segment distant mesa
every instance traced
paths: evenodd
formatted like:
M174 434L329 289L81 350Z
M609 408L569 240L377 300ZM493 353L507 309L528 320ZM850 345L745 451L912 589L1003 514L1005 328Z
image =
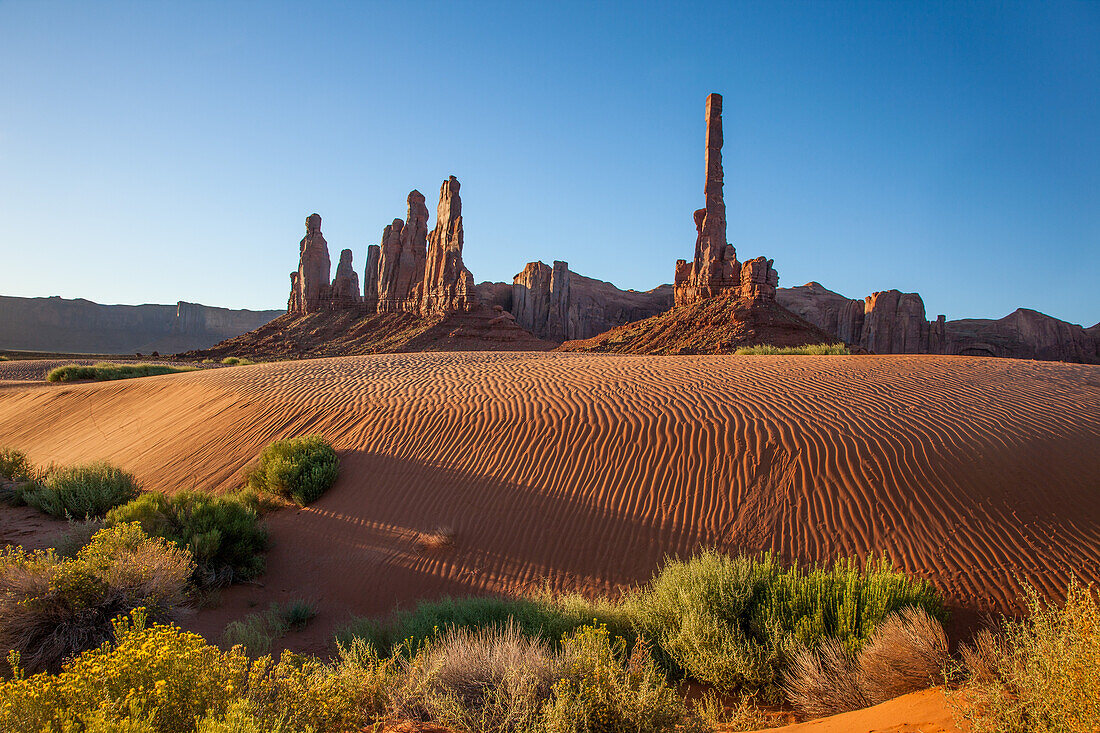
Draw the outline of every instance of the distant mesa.
M0 295L0 349L24 351L99 354L169 353L209 347L225 339L254 329L279 316L281 311L260 311L227 309L180 301L175 304L105 305L82 299L69 299L57 297L28 298Z

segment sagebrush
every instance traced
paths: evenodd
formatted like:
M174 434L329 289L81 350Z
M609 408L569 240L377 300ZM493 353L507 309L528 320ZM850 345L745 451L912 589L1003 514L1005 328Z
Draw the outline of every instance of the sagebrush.
M290 500L301 506L305 506L321 496L336 480L339 469L339 459L332 445L322 436L310 435L274 442L261 452L256 466L248 472L247 482L249 487L259 491L265 491Z
M171 496L150 492L109 512L105 518L108 525L136 522L150 535L167 539L189 550L195 561L195 581L198 586L209 587L251 579L263 572L269 539L250 496L225 495L219 496L197 491L182 491Z
M101 517L114 508L136 498L140 492L140 487L134 475L105 461L48 469L43 478L22 491L22 502L56 518L69 518L78 520Z

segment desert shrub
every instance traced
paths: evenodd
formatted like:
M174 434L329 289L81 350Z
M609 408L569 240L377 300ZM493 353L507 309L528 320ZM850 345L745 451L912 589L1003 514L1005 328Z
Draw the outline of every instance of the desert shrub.
M60 533L53 542L56 553L62 558L74 558L81 549L89 543L91 539L97 532L106 526L102 519L88 519L79 521L70 520L67 529Z
M630 617L624 609L608 601L591 601L577 594L560 595L545 590L527 598L468 597L460 598L447 597L434 601L421 602L414 609L398 609L384 624L368 619L357 619L339 633L338 638L345 644L357 637L362 638L383 653L388 653L401 646L413 654L426 642L452 629L475 630L513 626L526 637L537 637L555 646L566 635L595 620L607 626L614 635L625 638L631 645L635 637Z
M262 657L253 663L248 682L247 708L255 719L263 721L262 731L277 730L284 725L288 731L341 731L362 730L385 716L389 690L396 680L398 664L396 658L379 658L374 649L360 640L348 646L339 645L337 658L331 663L285 651L277 662L270 657Z
M74 364L58 367L50 371L45 378L50 382L68 382L82 380L106 381L193 371L197 368L190 366L175 366L143 363L135 364L120 364L105 362L101 362L91 366L86 366Z
M859 682L858 662L852 652L836 639L827 639L814 650L803 648L796 653L791 661L783 687L783 693L796 710L806 718L817 718L866 707L872 704Z
M273 602L266 611L249 615L242 620L230 622L226 627L223 638L226 646L242 646L252 656L269 654L273 641L283 636L290 630L301 630L316 614L316 609L310 604L300 599L283 604Z
M1000 669L1003 664L1007 654L1005 639L1003 633L996 633L989 629L980 629L970 641L960 645L959 652L962 662L962 668L970 681L979 684L987 684L997 682L1000 678Z
M256 362L246 358L232 356L224 358L220 363L224 365L234 366L241 365L241 366L254 365Z
M1028 616L1021 621L1004 620L1002 637L991 635L972 649L971 660L980 657L979 665L971 668L971 686L967 693L967 705L960 711L977 733L993 732L1082 733L1100 729L1100 603L1093 589L1071 580L1065 603L1060 606L1043 601L1033 589L1028 589Z
M770 715L760 708L754 695L741 695L734 706L727 706L720 695L713 690L708 690L691 704L691 715L697 727L709 732L717 727L727 731L753 731L782 726L788 722L784 716L775 714Z
M235 495L218 496L196 491L183 491L171 496L151 492L111 511L105 519L108 525L137 521L149 535L167 539L189 550L196 562L195 581L200 587L209 587L253 578L264 571L264 556L268 543L268 534L260 523L256 510Z
M537 730L542 708L550 696L551 688L559 672L560 661L545 641L523 635L513 623L501 628L486 628L474 631L453 628L421 648L417 654L402 664L400 684L395 686L390 695L391 705L399 717L433 722L460 730L493 733L508 733Z
M124 524L97 532L72 560L58 557L53 550L30 552L9 546L0 551L0 650L17 650L23 666L32 671L57 668L66 658L107 641L113 636L112 618L143 606L146 617L155 620L170 620L187 599L186 588L193 565L189 553L161 539L148 537L137 524Z
M889 615L876 627L869 640L859 651L858 660L859 684L872 705L912 692L925 689L943 681L945 669L950 659L948 641L942 625L921 608L911 607Z
M636 731L673 731L686 720L687 713L677 691L668 685L666 677L654 661L646 644L640 640L626 659L626 645L622 639L611 635L605 626L592 625L581 628L563 640L561 652L562 662L561 678L554 683L551 700L544 706L543 720L546 733L628 733Z
M735 351L735 355L850 355L850 351L846 345L842 343L825 344L820 344L791 347L779 347L768 345L764 345L740 348Z
M79 655L58 674L43 673L28 677L18 670L13 679L0 683L0 730L25 731L56 730L82 730L82 723L90 719L106 724L103 730L151 730L167 733L195 730L196 717L221 714L246 689L249 673L249 661L238 649L226 653L206 643L201 637L173 626L147 623L147 613L140 608L113 622L111 635L116 640Z
M22 498L25 503L50 515L59 518L84 519L103 516L112 509L137 497L140 489L135 477L122 469L105 462L96 462L89 464L58 468L47 471L44 480L23 492Z
M34 468L23 452L9 448L0 448L0 478L18 482L29 481L34 477Z
M336 480L339 467L339 458L331 445L323 436L311 435L286 440L276 441L263 450L256 466L248 474L248 486L253 489L268 492L293 501L300 506L304 506L321 496Z
M851 654L867 640L877 624L891 612L910 606L922 607L938 618L944 614L942 600L928 582L896 572L886 560L872 560L862 566L853 561L839 561L831 567L783 567L773 555L731 557L707 550L688 561L669 561L650 583L634 593L626 602L641 634L655 641L670 665L722 690L762 691L774 700L779 676L801 647L813 650L826 639L835 639Z

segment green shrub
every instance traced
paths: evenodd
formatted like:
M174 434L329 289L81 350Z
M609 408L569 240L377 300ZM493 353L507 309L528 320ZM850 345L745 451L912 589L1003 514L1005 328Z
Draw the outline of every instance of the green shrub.
M146 493L132 501L111 511L105 519L108 525L137 521L149 535L167 539L189 550L196 562L195 582L202 588L251 579L264 571L264 554L268 545L268 535L260 523L256 510L235 495L218 496L196 491L182 491L170 497L157 493Z
M272 603L266 611L252 614L239 621L230 622L226 627L223 639L225 646L243 646L251 656L261 656L269 653L273 641L283 636L289 630L301 630L316 616L316 610L313 605L301 600L295 600L284 604Z
M557 645L564 636L594 621L606 625L614 635L625 639L626 643L633 644L635 636L631 619L623 609L608 601L590 601L579 595L557 595L544 591L528 598L466 597L462 598L445 597L439 600L420 602L413 610L396 610L384 624L368 619L357 619L339 633L338 638L347 645L355 638L362 638L383 653L389 653L401 646L414 654L426 642L454 629L472 631L513 625L526 637L537 637L553 645Z
M262 451L256 467L249 472L247 483L250 488L271 493L293 501L300 506L305 506L319 497L336 481L339 467L339 459L331 444L322 436L312 435L278 441L270 445Z
M850 355L850 351L846 345L842 343L826 344L820 344L791 347L779 347L768 345L764 345L738 348L734 355Z
M140 491L139 485L132 474L105 462L87 464L49 470L43 481L24 491L22 497L25 503L56 518L86 519L102 516L112 509L137 497Z
M149 618L163 620L174 618L175 612L186 600L186 588L193 566L189 553L161 539L149 538L137 524L125 524L98 531L73 559L59 558L53 550L30 552L10 546L0 551L0 650L17 650L25 667L30 670L55 669L67 657L111 639L112 633L111 619L143 606Z
M239 365L245 366L250 365L254 365L256 362L246 358L232 356L224 358L221 362L221 364L234 366Z
M105 362L101 362L91 366L86 366L74 364L55 368L48 373L46 379L50 382L68 382L82 380L106 381L193 371L197 368L190 366L175 366L143 363L135 364L120 364Z
M800 648L815 649L824 639L835 639L850 652L856 651L869 637L877 624L891 612L913 605L923 608L939 619L944 615L942 601L930 583L896 572L886 560L870 561L862 567L851 561L840 561L830 568L783 567L772 555L731 557L707 550L688 561L670 561L648 585L635 592L626 602L641 633L657 643L662 654L691 677L724 690L763 691L774 700L779 675Z
M18 482L29 481L34 477L34 468L23 452L8 448L0 448L0 478Z
M683 701L658 668L644 642L637 642L625 662L626 646L622 639L612 637L605 626L584 626L563 640L561 677L554 684L551 699L544 708L544 730L548 733L632 733L636 731L674 731L687 717Z

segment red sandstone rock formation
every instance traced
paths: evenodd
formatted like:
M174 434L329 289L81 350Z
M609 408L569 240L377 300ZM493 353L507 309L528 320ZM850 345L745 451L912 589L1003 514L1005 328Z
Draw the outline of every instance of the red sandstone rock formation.
M315 213L306 218L306 236L300 241L300 260L297 272L291 274L292 288L287 311L296 312L315 312L322 309L330 291L330 272L331 266L327 244L320 231L321 217Z
M462 261L463 233L459 182L453 175L441 185L435 230L428 236L429 249L425 279L425 295L421 307L421 313L425 315L459 311L472 311L478 306L473 277Z
M722 117L722 97L718 94L710 94L706 102L706 140L705 163L706 167L705 198L706 206L694 213L697 235L694 260L690 263L684 260L677 261L674 280L675 304L682 305L718 295L741 287L741 270L734 247L726 242L726 217L723 193L724 179L721 152L723 144Z
M778 282L778 273L773 267L773 260L760 256L744 263L741 268L740 297L755 301L774 301Z
M361 300L358 276L353 267L353 255L351 249L343 249L341 253L335 276L331 285L331 306L335 308L344 307L357 307Z
M424 279L427 245L427 228L428 212L423 194L415 190L407 196L406 220L396 219L384 229L380 249L377 281L376 312L419 312L425 294ZM372 293L366 296L371 299Z
M923 301L918 293L901 293L895 290L876 293L862 301L849 299L813 282L803 286L777 290L777 301L789 310L854 347L877 353L913 353L950 354L1057 360L1087 363L1100 363L1100 325L1087 330L1032 310L1020 309L1000 320L968 319L949 321L942 315L932 322L926 321Z
M662 313L672 307L672 288L667 285L644 292L618 289L612 284L580 275L569 270L567 262L555 261L552 268L541 262L528 263L522 272L514 277L509 296L506 300L493 282L478 285L479 297L485 302L498 303L515 315L517 323L540 338L556 341L586 339L616 327Z

